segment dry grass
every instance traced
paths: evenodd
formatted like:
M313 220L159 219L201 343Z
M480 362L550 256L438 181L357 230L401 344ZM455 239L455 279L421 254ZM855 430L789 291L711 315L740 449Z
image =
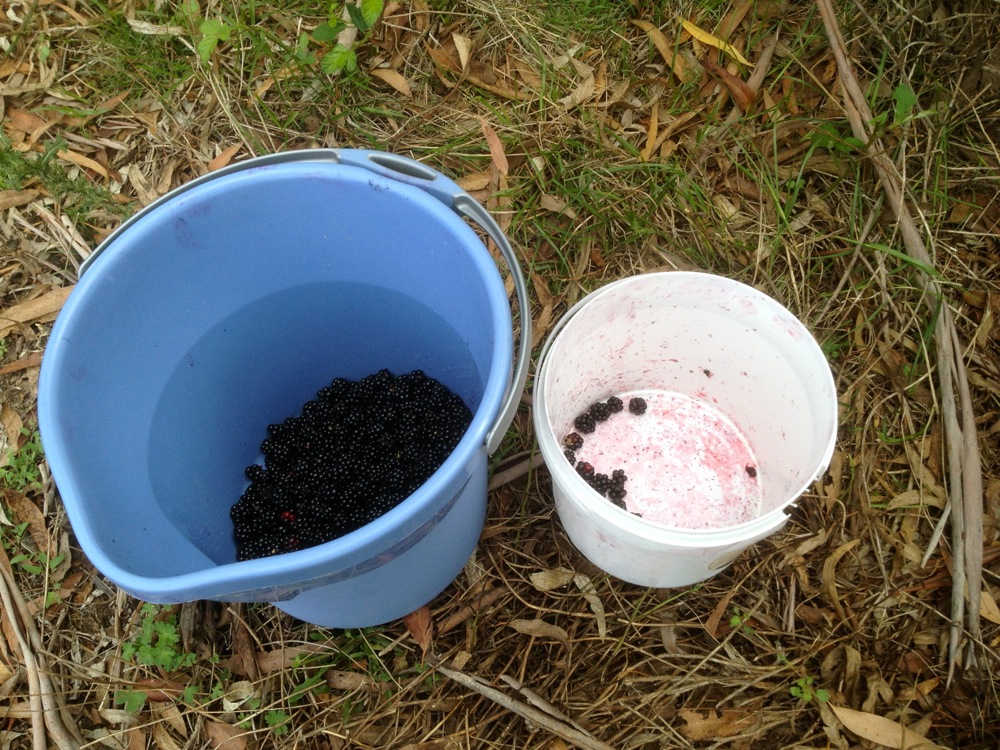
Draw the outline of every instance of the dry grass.
M197 37L167 8L12 2L0 24L0 115L0 300L2 421L7 439L33 426L38 362L60 300L52 291L74 283L82 258L125 217L164 192L226 161L275 150L321 146L374 147L414 156L468 183L505 227L531 275L538 339L581 294L621 276L665 268L699 268L749 282L780 300L811 327L830 358L842 404L840 439L829 474L802 498L783 532L755 546L714 579L687 590L647 590L607 577L573 549L553 512L546 470L523 472L492 490L486 531L465 572L429 606L434 638L426 655L402 621L362 631L328 631L295 621L270 606L200 602L157 613L162 622L176 618L181 650L197 657L172 671L123 658L122 644L140 636L144 612L94 571L75 545L52 482L6 487L4 511L22 530L4 527L7 590L0 642L0 714L6 712L5 747L28 747L44 726L32 694L65 706L62 720L45 722L50 744L121 747L484 748L875 748L831 708L845 707L889 719L947 748L992 748L1000 744L1000 699L995 678L1000 621L988 610L950 682L948 658L953 563L950 536L932 537L944 510L949 480L931 315L870 162L851 139L841 82L819 15L811 4L685 2L669 10L583 0L546 6L514 0L430 2L397 3L358 49L360 73L337 79L284 64L300 29L325 20L316 10L206 3L205 15L234 23L233 35L202 65L192 50ZM986 0L951 4L840 3L837 17L887 155L905 177L906 193L954 314L972 389L984 480L984 587L990 602L1000 595L1000 201L1000 8ZM778 34L761 88L746 114L699 59L726 65L718 53L681 35L679 17L722 33L754 63ZM501 448L497 474L534 451L527 404ZM506 177L492 164L480 117L498 132L509 164ZM673 68L634 20L650 22L680 56ZM583 576L551 589L535 574L562 569ZM40 551L66 560L33 571L19 556ZM147 698L138 712L116 699L141 690ZM383 80L368 72L377 65L402 77ZM754 71L730 66L746 82ZM463 67L463 38L473 46Z

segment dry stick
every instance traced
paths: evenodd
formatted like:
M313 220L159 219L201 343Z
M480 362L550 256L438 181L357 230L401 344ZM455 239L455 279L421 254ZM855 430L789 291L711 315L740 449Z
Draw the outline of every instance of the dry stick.
M535 454L495 474L491 479L488 486L488 490L492 491L528 473L544 464L544 460L541 454Z
M56 695L47 671L47 664L42 654L44 647L37 629L34 625L31 614L13 578L8 564L0 567L0 577L4 582L7 595L12 599L19 615L20 622L26 632L29 643L35 650L33 658L37 664L38 688L44 711L45 725L52 739L60 750L78 750L82 741L82 737L78 739L72 736L62 722L62 711L56 699Z
M482 680L474 676L438 665L435 669L451 679L491 700L504 708L545 729L564 740L586 750L614 750L613 747L589 735L556 719L543 711L514 698L488 685Z
M47 746L44 725L44 711L41 699L41 692L37 668L35 664L33 653L20 627L18 614L14 607L11 593L7 584L6 576L0 576L0 593L9 622L15 633L21 652L29 682L29 701L31 717L32 735L32 745L34 750L46 750Z
M952 537L955 556L958 560L954 568L948 682L952 677L957 659L963 621L973 643L979 640L983 542L982 534L983 510L982 472L977 433L967 375L951 310L944 299L939 283L922 270L920 276L928 306L937 316L935 324L935 339L942 400L941 406L949 455L949 491L952 508ZM867 144L868 153L895 213L907 254L927 268L933 268L933 262L905 201L902 181L879 139L871 137L866 124L874 118L854 75L831 0L816 0L835 56L844 93L844 104L854 135ZM961 405L961 423L955 406L955 385ZM968 664L972 665L973 653L970 647Z

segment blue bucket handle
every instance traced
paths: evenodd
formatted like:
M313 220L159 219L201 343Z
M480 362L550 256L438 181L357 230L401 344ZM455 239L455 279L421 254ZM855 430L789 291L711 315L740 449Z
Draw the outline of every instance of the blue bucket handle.
M512 275L521 316L521 330L517 364L497 419L486 438L488 454L495 452L514 418L526 383L531 351L531 318L528 291L514 250L496 221L477 201L456 183L430 167L410 158L385 152L357 149L308 149L260 156L230 165L192 180L152 202L120 225L81 263L79 276L84 274L104 248L110 246L116 237L152 210L181 193L224 175L248 169L295 162L343 164L364 169L379 175L423 190L463 217L476 223L499 248Z

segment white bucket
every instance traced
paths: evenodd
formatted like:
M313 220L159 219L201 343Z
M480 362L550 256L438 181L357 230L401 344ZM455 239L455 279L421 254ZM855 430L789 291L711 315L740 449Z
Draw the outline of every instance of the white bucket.
M541 452L550 471L557 513L571 541L593 564L627 582L652 587L686 586L707 579L732 562L745 548L779 530L787 520L786 509L828 468L837 435L837 398L832 375L820 347L802 323L773 299L742 283L709 274L674 272L635 276L608 285L582 299L562 319L543 350L533 395L533 420ZM609 476L614 468L626 470L627 509L621 509L586 483L564 455L563 437L576 430L573 420L593 403L621 395L627 407L586 435L578 456ZM628 412L629 394L645 395L650 408L639 417Z

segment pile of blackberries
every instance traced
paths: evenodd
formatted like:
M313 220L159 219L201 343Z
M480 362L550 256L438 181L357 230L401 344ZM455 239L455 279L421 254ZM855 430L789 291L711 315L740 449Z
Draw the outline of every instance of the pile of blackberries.
M385 369L355 382L339 378L319 391L316 399L305 403L300 415L267 427L269 435L261 445L265 465L253 464L245 470L251 484L231 509L238 560L249 560L306 548L340 537L363 526L395 507L424 483L451 454L472 421L472 413L462 400L441 384L418 370L398 376Z
M611 415L625 410L621 398L612 395L606 401L593 403L587 410L575 418L574 426L579 432L570 432L563 439L565 457L590 487L622 509L626 508L624 497L628 494L624 487L627 477L622 469L615 469L610 476L603 473L597 473L593 465L585 461L577 461L575 452L584 446L584 439L580 433L590 434L595 431L597 423L606 421ZM645 400L640 397L632 397L629 402L629 412L636 415L644 414L647 408Z

